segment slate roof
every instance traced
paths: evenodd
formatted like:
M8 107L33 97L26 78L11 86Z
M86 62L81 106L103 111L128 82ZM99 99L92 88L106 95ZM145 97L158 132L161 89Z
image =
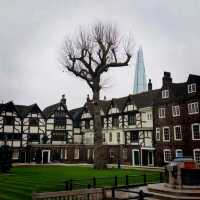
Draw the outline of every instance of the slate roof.
M80 108L73 109L69 111L69 113L71 116L74 123L73 124L75 128L79 128L80 126L80 122L82 113L84 109L84 107L80 107Z
M105 112L103 113L107 114L109 109L112 104L113 107L117 107L119 110L119 112L123 112L124 109L127 103L129 102L135 105L139 108L153 106L154 100L157 97L159 90L152 90L150 91L144 92L133 95L131 95L119 98L114 98L110 100L101 100L100 103L101 109ZM93 104L92 102L88 102L84 105L86 106L82 109L87 109L92 116L93 114Z
M197 83L195 84L200 85L200 75L189 74L189 76L187 82L190 83Z
M47 107L43 110L43 112L46 118L47 118L56 111L59 105L60 105L60 101L59 103L54 104Z
M66 109L70 116L71 118L71 116L67 109L66 105L61 102L54 104L47 107L43 110L43 113L46 118L47 118L57 110L57 108L61 105Z

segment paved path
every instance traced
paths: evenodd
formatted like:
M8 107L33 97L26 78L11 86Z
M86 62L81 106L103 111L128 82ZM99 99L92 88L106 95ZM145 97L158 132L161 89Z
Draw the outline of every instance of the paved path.
M44 164L28 163L13 163L13 166L29 166L34 165L32 166L36 165L39 166L39 165L56 166L80 166L93 167L93 164L83 163L72 164L62 163L52 163ZM135 167L137 166L125 165L121 165L121 168L124 169L132 169L141 170L158 171L164 171L164 168L162 167L155 167L143 166L139 166ZM111 164L107 164L108 168L117 168L117 165Z

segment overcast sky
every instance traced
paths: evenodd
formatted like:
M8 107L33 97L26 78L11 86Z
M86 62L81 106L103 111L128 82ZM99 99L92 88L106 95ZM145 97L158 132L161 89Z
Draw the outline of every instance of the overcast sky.
M85 101L86 95L92 92L83 81L78 80L71 75L62 72L62 68L59 64L58 60L59 54L65 35L69 34L78 29L80 25L88 25L97 21L110 22L117 24L122 34L133 33L134 39L136 46L142 45L143 49L147 78L151 78L153 83L153 88L157 88L161 87L161 81L164 71L171 71L174 82L181 82L186 81L189 73L200 74L199 58L200 56L200 0L194 0L99 0L0 0L0 101L6 102L12 100L18 104L22 104L29 105L37 102L42 109L46 106L53 104L59 101L62 94L66 94L68 107L69 109L81 106ZM109 87L102 92L102 96L106 95L108 98L125 96L133 92L134 64L133 59L131 64L125 68L110 71L106 77Z

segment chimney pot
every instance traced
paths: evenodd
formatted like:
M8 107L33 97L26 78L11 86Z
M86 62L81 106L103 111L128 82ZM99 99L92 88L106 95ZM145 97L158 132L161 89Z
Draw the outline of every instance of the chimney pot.
M62 102L65 106L66 105L66 101L65 94L63 94L61 100L61 104Z

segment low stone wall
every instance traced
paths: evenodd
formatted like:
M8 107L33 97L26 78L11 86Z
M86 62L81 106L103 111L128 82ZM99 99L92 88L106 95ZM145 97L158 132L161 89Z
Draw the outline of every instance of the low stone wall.
M33 193L32 196L32 200L75 200L97 200L112 199L112 190L109 188L103 189L105 188L96 188L94 189L87 189L68 191L51 192L37 193ZM124 199L128 198L128 194L123 192L117 191L116 190L116 194L119 198Z

